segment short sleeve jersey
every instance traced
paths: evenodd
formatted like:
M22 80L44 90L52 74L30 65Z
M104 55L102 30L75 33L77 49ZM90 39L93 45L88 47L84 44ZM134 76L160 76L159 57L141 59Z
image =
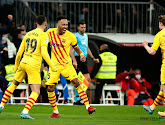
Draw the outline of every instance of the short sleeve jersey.
M21 44L22 48L19 49L24 49L24 54L22 59L21 62L23 62L33 66L36 68L40 68L41 66L42 61L41 48L42 46L46 46L47 48L49 40L48 35L39 28L37 28L27 33L24 38Z
M75 46L77 45L77 41L75 36L71 32L67 30L63 35L58 35L57 32L57 28L51 28L49 29L48 29L46 33L48 34L51 46L51 58L52 62L56 64L63 65L67 64L72 61L71 60L69 53L70 53L70 45Z
M157 51L159 47L160 46L163 60L161 61L165 61L165 29L163 29L157 33L154 39L154 42L151 48L152 48Z
M88 43L88 36L85 32L82 36L78 31L75 35L76 39L77 39L77 43L79 47L83 52L85 57L87 57L87 53ZM80 56L76 53L78 52L74 52L75 57L76 56Z

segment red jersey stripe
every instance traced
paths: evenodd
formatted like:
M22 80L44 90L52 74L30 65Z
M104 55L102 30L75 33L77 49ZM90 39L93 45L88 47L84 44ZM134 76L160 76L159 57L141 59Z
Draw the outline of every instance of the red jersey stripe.
M28 105L30 107L31 107L33 106L29 104L25 104Z
M13 93L7 90L6 91L10 94L11 94Z
M89 101L87 99L85 102L84 100L84 104Z
M4 95L5 95L10 98L10 96L9 95L5 93Z
M59 46L57 46L60 53L64 60L66 58L64 57L62 52L61 51ZM54 31L53 32L52 30L53 34L56 44L58 44L56 39ZM61 41L60 44L62 45ZM57 34L57 36L58 36L58 35Z
M58 38L61 44L62 44L61 40L58 34L57 36ZM66 51L64 47L62 47L66 54L68 56Z
M34 101L34 102L36 101L32 98L27 99L30 100L30 99Z
M26 107L25 108L29 110L30 110L30 108Z
M50 98L54 98L55 96L51 97L47 97Z
M164 96L160 95L158 95L159 97L164 98Z
M50 34L51 40L52 42L51 42L50 42L52 47L55 49L53 50L57 53L57 51L55 47L54 47L52 43L53 42L53 41L52 36L50 31ZM57 56L57 55L58 55L61 60L63 60L61 58L58 54L56 55L54 52L54 54L58 62L62 65L59 60Z
M52 99L54 100L48 100L51 101L55 101L57 99Z
M54 106L50 106L52 107L56 107L56 105Z
M89 98L86 97L81 100L87 99Z
M9 99L6 99L5 97L1 98L7 101Z
M79 93L79 95L85 92L86 91L83 91Z
M25 103L29 103L28 102L32 104L34 103L32 101L28 101Z
M157 98L157 100L162 101L161 99Z
M158 104L159 104L161 103L156 101L156 100L154 101Z
M87 94L84 94L82 95L79 96L82 97L86 95Z
M7 103L2 100L1 102L5 103Z
M154 102L154 103L157 107L159 105Z

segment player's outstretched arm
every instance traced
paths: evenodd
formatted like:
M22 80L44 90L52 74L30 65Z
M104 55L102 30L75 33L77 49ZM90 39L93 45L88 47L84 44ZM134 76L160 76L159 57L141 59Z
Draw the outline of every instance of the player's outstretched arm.
M95 63L99 63L99 59L95 59L95 58L92 53L89 47L87 49L88 54L92 59Z
M41 52L42 56L46 62L50 67L53 72L56 72L57 70L57 69L53 64L50 59L50 57L47 51L47 47L46 46L42 46L41 48Z
M71 45L70 50L70 57L71 57L73 61L73 65L76 70L77 68L77 62L73 52L73 47Z
M18 52L16 56L15 63L14 72L16 72L18 68L22 55L25 50L25 41L23 40L19 48Z
M156 54L156 50L155 50L152 48L148 46L148 42L147 41L143 41L143 43L142 44L147 51L150 55L155 55Z
M86 58L83 53L81 49L77 46L73 48L75 49L74 50L79 54L80 58L81 61L84 62L86 61Z

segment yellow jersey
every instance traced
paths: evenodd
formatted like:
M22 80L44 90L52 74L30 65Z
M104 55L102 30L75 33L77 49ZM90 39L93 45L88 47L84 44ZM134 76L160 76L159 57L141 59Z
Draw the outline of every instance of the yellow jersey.
M70 52L70 45L74 46L73 47L77 46L77 41L75 36L71 32L67 30L63 35L58 35L57 32L57 28L51 28L46 31L48 32L46 32L49 37L49 39L51 46L51 61L56 65L63 65L63 67L66 63L67 64L71 62L71 58L69 54Z
M162 59L162 63L163 62L165 61L164 58L165 60L165 29L163 29L157 33L154 39L154 42L151 48L152 48L157 51L160 45L163 61Z
M27 33L22 41L21 45L20 46L19 50L17 54L22 53L24 50L24 54L22 59L21 62L26 63L36 68L40 68L41 66L42 61L41 48L42 46L46 46L47 48L49 40L48 35L39 28L37 28Z

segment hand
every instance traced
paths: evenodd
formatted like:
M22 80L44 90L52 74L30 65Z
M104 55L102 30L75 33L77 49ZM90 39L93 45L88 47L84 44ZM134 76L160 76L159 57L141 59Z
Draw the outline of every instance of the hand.
M96 63L99 63L100 62L98 58L96 60L94 57L93 61Z
M8 48L6 47L3 48L4 51L8 51Z
M141 79L138 79L139 84L140 83L145 82Z
M86 57L83 55L80 56L80 61L85 62L86 61Z
M8 19L11 20L13 20L13 16L12 15L8 15Z
M129 74L134 74L134 70L131 68L128 73Z
M148 44L148 43L145 39L142 43L142 44L144 47L149 45Z
M16 72L18 68L19 67L15 65L14 70L14 72Z
M77 60L73 61L73 65L76 70L77 70L77 61L75 61Z

